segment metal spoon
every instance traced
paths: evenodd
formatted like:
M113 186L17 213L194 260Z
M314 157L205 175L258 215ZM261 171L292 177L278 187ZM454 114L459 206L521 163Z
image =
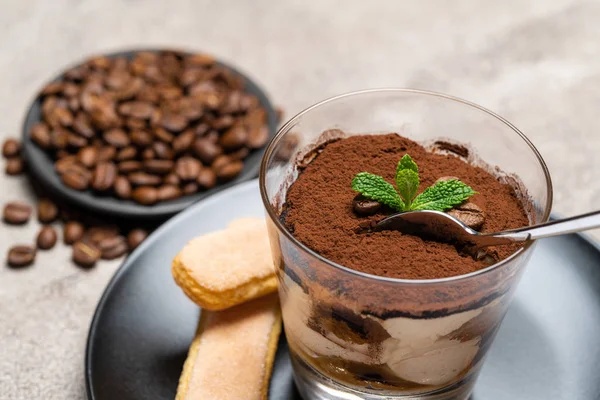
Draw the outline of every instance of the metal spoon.
M600 210L564 219L552 221L547 223L494 233L480 233L470 228L457 219L446 213L437 211L422 210L399 213L389 216L375 224L371 229L372 231L393 230L414 234L418 236L432 238L446 242L452 242L472 246L476 249L490 246L503 245L578 232L600 227Z

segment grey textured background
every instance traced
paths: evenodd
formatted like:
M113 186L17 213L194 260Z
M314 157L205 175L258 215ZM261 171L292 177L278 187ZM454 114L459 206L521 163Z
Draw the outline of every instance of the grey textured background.
M555 185L555 212L568 215L600 208L600 137L599 130L600 90L600 3L556 0L481 2L476 0L444 1L339 1L59 0L0 0L0 138L19 135L25 108L42 84L66 65L93 53L140 46L170 46L207 51L235 64L259 80L276 103L284 107L288 116L325 97L361 88L390 86L422 88L449 93L478 103L506 117L530 137L548 162ZM83 356L87 329L100 294L119 262L103 262L91 271L81 271L69 262L70 252L62 244L50 252L40 253L34 267L17 272L0 265L0 399L84 399ZM34 220L24 227L0 227L0 256L15 242L31 242L39 226ZM0 202L32 196L24 178L0 176Z

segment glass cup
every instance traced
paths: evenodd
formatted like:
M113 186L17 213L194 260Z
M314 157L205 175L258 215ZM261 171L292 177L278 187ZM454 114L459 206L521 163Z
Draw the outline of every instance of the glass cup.
M298 176L297 162L319 145L337 135L380 134L395 132L424 144L430 144L442 139L467 145L477 155L468 160L474 164L485 165L501 179L514 185L518 193L529 197L531 204L527 211L532 224L548 221L552 200L551 180L545 163L530 141L508 121L479 106L453 97L424 91L400 89L381 89L356 92L325 100L303 111L287 122L270 143L263 158L260 173L260 191L266 210L272 253L277 270L284 325L293 365L296 384L304 399L466 399L470 394L487 352L501 323L523 270L532 253L535 243L530 242L508 258L470 274L441 279L409 280L386 278L355 271L324 258L301 243L282 225L280 213L287 189Z

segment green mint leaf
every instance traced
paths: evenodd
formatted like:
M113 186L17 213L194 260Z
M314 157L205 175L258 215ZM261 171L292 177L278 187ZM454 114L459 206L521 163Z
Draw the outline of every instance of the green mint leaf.
M392 185L386 181L385 181L383 177L366 172L361 172L356 175L352 181L352 189L360 193L365 197L382 203L398 211L403 211L405 207L404 203Z
M411 170L415 172L416 173L418 173L418 166L408 154L405 154L399 162L398 162L396 170L396 174L397 174L402 170Z
M410 209L413 200L416 196L420 181L418 173L411 169L403 169L398 171L395 178L398 190L404 202L405 206L405 211Z
M428 188L422 193L417 196L411 206L411 210L427 210L444 211L451 208L456 205L460 204L471 196L477 193L469 186L458 180L451 180L439 182Z

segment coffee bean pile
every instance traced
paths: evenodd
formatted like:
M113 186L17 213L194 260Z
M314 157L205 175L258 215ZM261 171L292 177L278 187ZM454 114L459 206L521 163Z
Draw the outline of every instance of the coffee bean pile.
M6 262L11 267L24 267L33 264L38 250L49 250L56 245L58 238L57 229L50 224L59 221L63 221L63 240L65 244L72 246L72 260L78 265L84 267L92 267L100 259L111 260L123 256L137 247L148 235L147 231L139 228L129 230L127 236L123 235L120 229L116 225L86 224L74 219L65 212L61 212L57 206L50 199L41 198L37 206L37 218L43 225L37 235L34 245L18 244L9 249ZM6 204L3 210L3 219L5 223L15 225L27 224L34 210L31 205L17 200Z
M245 159L253 150L263 147L269 138L266 112L255 96L245 92L243 79L215 62L214 58L203 54L190 55L172 51L159 52L137 52L131 61L123 57L110 58L102 56L93 58L65 72L59 81L51 83L41 91L41 106L42 120L32 127L30 134L32 140L52 155L55 161L55 168L64 185L76 190L91 190L148 205L209 189L220 183L233 179L241 173ZM8 159L6 171L22 171L22 161L15 155L19 150L14 143L6 143L3 152Z

